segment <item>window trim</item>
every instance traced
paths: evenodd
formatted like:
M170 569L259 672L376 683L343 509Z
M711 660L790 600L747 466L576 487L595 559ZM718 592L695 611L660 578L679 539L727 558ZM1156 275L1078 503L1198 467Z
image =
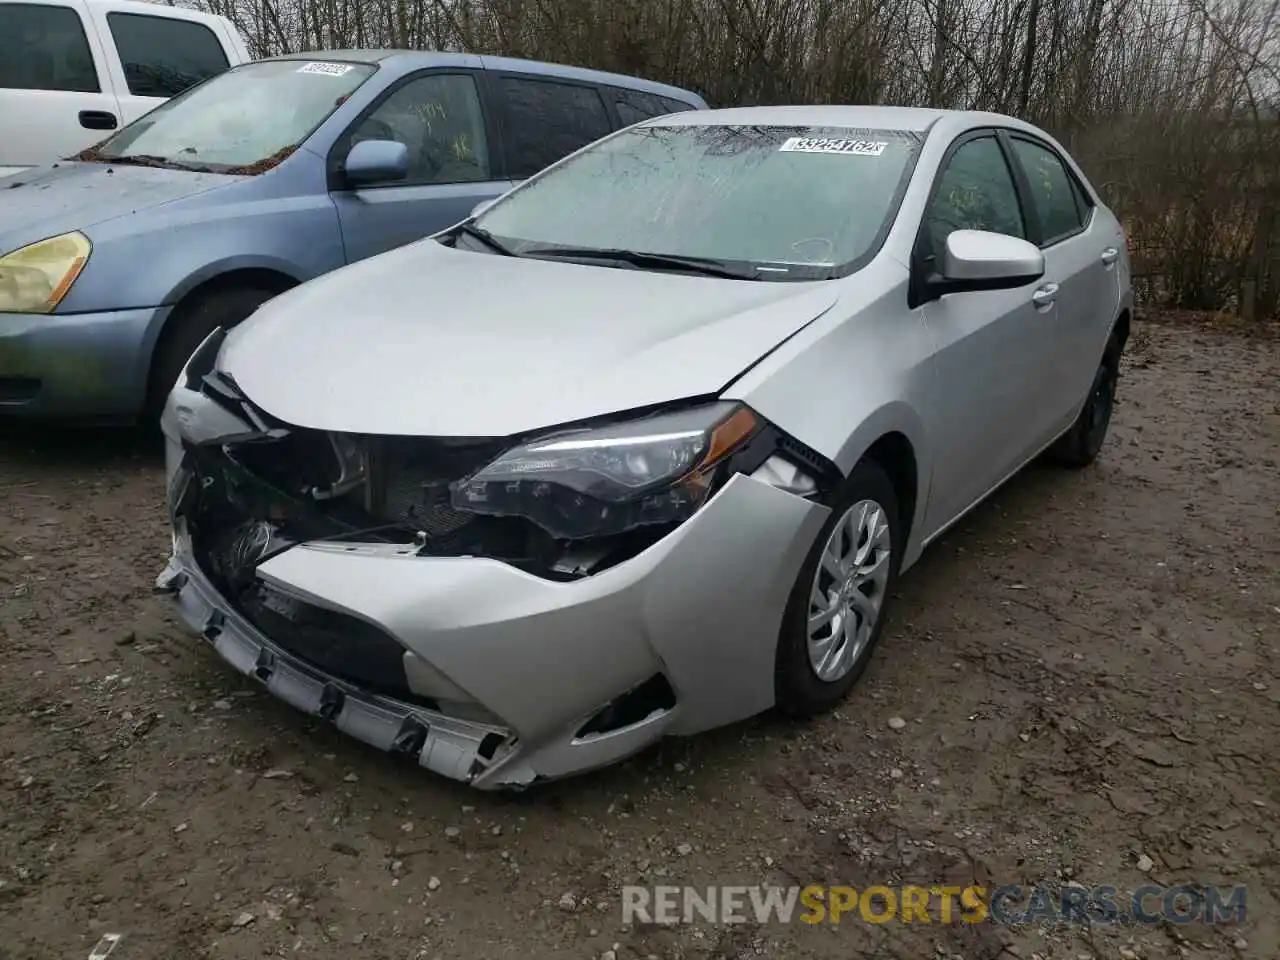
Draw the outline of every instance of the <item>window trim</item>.
M1010 162L1016 166L1018 178L1026 191L1026 203L1034 213L1037 226L1036 241L1038 248L1045 250L1082 234L1088 230L1096 210L1096 204L1090 202L1084 211L1080 207L1081 197L1092 200L1070 165L1061 153L1041 138L1027 132L1010 128L1000 128L999 132L1003 140L1007 142L1006 150ZM1024 166L1014 147L1015 140L1021 140L1045 151L1057 160L1069 181L1073 202L1080 225L1076 228L1051 237L1045 236L1039 209Z
M504 99L498 90L498 83L505 78L532 82L576 87L592 91L600 101L609 129L598 140L622 128L617 115L601 88L601 84L548 74L531 73L505 69L501 70L486 70L489 95L494 106L492 113L493 122L501 132L502 147L500 173L503 179L522 181L531 178L534 174L517 175L514 163L507 146L506 132L497 104ZM551 163L557 162L588 144L584 143Z
M0 90L19 91L29 93L67 93L89 95L113 94L104 89L102 70L102 55L96 50L90 37L91 23L86 21L84 14L78 7L65 5L34 2L5 3L6 8L20 10L27 8L42 10L66 10L74 17L79 26L82 38L93 69L95 88L91 90L77 89L34 87L12 87L0 86Z
M999 150L1011 179L1028 242L1034 242L1039 235L1039 224L1033 208L1028 208L1020 179L1022 175L1021 168L1015 165L1009 149L1002 138L1002 128L986 126L969 129L956 136L948 146L934 172L922 210L911 252L908 285L908 309L914 309L931 300L924 290L930 275L929 258L924 255L924 244L928 242L926 222L933 202L939 191L942 179L956 153L970 142L981 139L994 139ZM936 262L936 251L932 258Z
M487 108L483 69L466 67L442 66L418 70L398 78L382 90L366 107L361 110L333 140L326 157L326 170L327 190L332 193L351 193L375 190L430 186L451 186L488 183L508 178L495 165L495 144L499 150L501 143L491 111ZM483 180L445 181L406 179L367 184L352 188L346 182L344 174L346 156L350 149L348 140L352 133L403 87L434 76L467 76L474 83L489 155L489 177Z
M231 69L233 65L223 40L208 24L183 18L160 16L148 13L139 13L132 10L108 10L105 16L108 38L120 69L120 74L125 83L124 95L152 99L167 100L177 96ZM202 30L211 37L223 60L222 70L207 77L174 94L135 94L130 87L126 60L120 48L113 21L119 18L148 19L171 23L179 23L188 24Z

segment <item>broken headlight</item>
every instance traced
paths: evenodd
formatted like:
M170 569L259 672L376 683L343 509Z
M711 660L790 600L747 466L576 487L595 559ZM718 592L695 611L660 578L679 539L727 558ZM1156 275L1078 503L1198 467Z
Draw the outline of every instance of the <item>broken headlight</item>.
M761 421L745 406L731 402L717 402L673 413L665 413L618 424L543 437L509 450L467 479L453 485L451 497L454 508L479 514L525 517L558 538L577 539L618 534L641 526L683 522L705 502L715 483L717 469L761 428Z

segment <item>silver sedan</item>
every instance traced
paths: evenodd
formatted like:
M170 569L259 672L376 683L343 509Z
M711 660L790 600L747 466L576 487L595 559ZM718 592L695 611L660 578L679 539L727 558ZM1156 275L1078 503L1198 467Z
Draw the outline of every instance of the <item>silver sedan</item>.
M275 298L239 327L210 336L184 369L164 412L174 555L156 584L224 659L286 701L372 744L484 789L516 787L613 763L666 736L698 733L774 707L801 716L839 704L868 665L898 578L946 528L1041 452L1077 468L1096 458L1108 427L1133 301L1122 227L1063 147L1039 129L1002 115L870 107L777 107L698 112L653 119L611 135L551 166L451 230L328 275Z

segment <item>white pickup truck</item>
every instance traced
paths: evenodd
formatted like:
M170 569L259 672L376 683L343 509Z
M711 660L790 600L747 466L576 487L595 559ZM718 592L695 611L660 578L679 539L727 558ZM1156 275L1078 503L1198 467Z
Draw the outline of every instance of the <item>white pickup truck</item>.
M0 0L0 178L31 166L46 164L80 151L192 85L250 59L242 37L228 19L183 8L134 0Z

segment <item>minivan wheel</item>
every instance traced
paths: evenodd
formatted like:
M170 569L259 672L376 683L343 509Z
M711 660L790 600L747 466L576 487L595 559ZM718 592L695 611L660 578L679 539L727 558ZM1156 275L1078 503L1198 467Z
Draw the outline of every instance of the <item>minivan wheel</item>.
M209 334L218 327L230 328L246 319L261 305L275 296L279 291L256 287L229 287L201 295L191 302L179 305L166 324L153 356L143 417L149 423L157 423L169 393L190 357Z
M832 511L801 568L786 607L777 650L775 693L778 710L794 716L806 716L828 709L843 700L865 669L883 628L904 547L895 489L885 472L875 461L861 461L839 487L830 504Z

